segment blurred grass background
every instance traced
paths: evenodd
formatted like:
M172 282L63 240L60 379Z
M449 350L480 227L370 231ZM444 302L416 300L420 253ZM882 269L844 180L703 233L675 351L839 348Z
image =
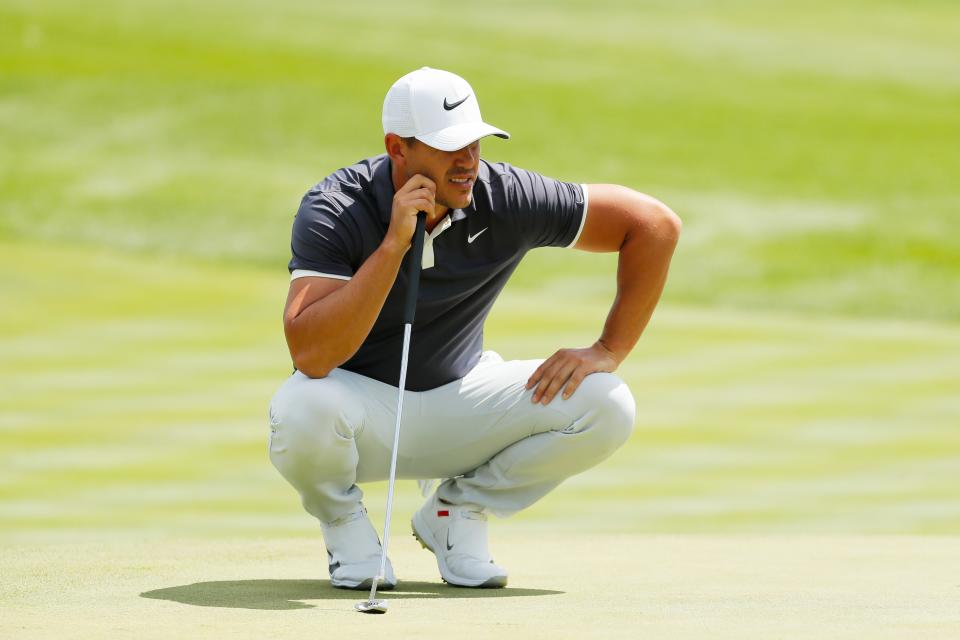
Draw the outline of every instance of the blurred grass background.
M427 64L467 76L482 98L485 119L512 132L513 140L485 142L483 155L574 181L623 183L665 200L686 224L663 303L641 344L621 371L639 399L638 430L627 447L514 520L516 526L647 532L818 532L957 533L960 529L960 194L960 10L954 2L818 1L796 5L760 1L449 3L190 2L166 0L82 2L0 0L0 533L33 540L115 530L142 536L169 533L220 536L313 535L317 531L266 457L266 404L289 369L280 323L292 216L305 189L340 166L381 151L380 109L385 90L401 74ZM504 294L488 326L487 343L507 357L538 357L595 339L613 294L615 257L545 250L531 254ZM410 484L401 488L398 510L413 510L419 497ZM383 486L374 485L367 506L381 512Z

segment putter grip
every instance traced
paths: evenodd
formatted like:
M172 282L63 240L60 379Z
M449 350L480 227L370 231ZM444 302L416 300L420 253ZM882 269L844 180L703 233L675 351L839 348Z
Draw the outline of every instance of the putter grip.
M419 286L424 239L426 213L422 211L417 214L416 228L413 238L409 264L408 285L404 311L404 323L413 325Z

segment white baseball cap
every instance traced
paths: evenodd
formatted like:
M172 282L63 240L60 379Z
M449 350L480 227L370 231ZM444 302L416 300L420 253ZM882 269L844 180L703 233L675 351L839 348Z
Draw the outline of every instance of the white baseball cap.
M446 71L424 67L402 77L393 84L387 93L384 101L382 119L384 134L393 133L402 137L414 137L430 146L443 151L454 151L465 147L486 136L493 135L503 138L510 138L508 133L483 122L477 98L470 84L461 77Z

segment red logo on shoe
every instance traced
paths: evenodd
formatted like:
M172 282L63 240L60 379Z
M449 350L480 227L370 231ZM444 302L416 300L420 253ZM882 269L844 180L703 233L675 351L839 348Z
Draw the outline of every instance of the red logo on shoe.
M449 517L449 511L447 510L438 510L437 515L439 517Z

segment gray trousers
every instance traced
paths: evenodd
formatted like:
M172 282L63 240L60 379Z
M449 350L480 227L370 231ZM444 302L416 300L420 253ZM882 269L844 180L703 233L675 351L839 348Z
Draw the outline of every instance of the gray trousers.
M622 445L631 433L635 418L635 402L624 381L610 373L595 373L587 376L576 392L566 401L558 394L549 405L533 404L524 384L542 360L505 361L489 350L464 378L426 392L405 392L397 468L397 478L445 479L438 488L439 497L453 504L472 504L504 517L532 505L567 478L600 463ZM398 396L396 387L338 368L324 378L314 380L297 371L285 381L274 396L270 408L270 458L277 469L299 492L306 510L325 524L356 511L363 494L356 483L388 479Z

